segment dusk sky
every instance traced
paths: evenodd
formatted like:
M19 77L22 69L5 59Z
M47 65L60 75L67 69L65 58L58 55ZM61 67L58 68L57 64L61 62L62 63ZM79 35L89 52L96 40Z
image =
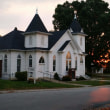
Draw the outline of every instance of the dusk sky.
M25 31L27 27L31 21L34 16L36 12L36 9L38 9L38 12L44 24L48 30L49 32L49 30L53 30L53 25L52 23L53 19L52 17L54 13L55 7L56 9L57 4L61 4L65 2L67 0L0 0L0 35L4 35L11 31L16 27L20 30ZM109 3L110 5L110 0L103 0ZM71 2L74 0L68 0L67 1Z

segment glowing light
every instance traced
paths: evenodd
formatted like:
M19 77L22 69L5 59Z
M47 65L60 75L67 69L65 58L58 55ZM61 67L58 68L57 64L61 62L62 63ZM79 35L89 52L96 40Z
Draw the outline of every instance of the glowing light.
M91 93L91 97L90 102L101 102L108 101L110 98L110 89L108 88L100 88L96 90ZM99 83L104 83L102 82L101 82Z
M99 57L104 57L102 55Z

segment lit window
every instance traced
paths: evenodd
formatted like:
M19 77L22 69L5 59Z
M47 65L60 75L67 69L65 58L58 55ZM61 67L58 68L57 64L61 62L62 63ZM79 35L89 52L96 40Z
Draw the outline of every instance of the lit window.
M19 54L17 57L17 72L20 72L21 68L21 56Z
M54 54L53 59L53 71L56 71L56 56Z
M45 64L44 58L42 57L39 59L39 63L43 64L44 62Z
M69 51L66 56L66 70L67 72L70 67L71 69L71 55Z
M5 55L4 58L4 72L7 72L7 55Z
M29 59L29 67L32 67L32 56L30 54Z

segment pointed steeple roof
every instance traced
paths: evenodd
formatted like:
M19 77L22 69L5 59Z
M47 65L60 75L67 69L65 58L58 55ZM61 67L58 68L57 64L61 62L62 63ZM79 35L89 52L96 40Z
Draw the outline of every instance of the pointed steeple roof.
M37 13L36 13L30 24L26 30L25 32L33 32L37 31L42 32L46 32L47 33L48 32L42 21Z
M70 28L74 31L72 32L79 33L81 32L81 27L79 23L76 19L74 19L71 25L70 24Z
M75 17L74 15L74 19L71 25L70 24L70 28L74 31L72 32L79 33L81 32L81 27L78 21L77 20L77 11L75 9L74 13Z

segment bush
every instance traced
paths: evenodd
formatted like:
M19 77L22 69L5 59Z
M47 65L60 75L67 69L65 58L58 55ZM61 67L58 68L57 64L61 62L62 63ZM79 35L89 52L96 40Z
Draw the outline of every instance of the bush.
M57 72L56 74L55 72L54 77L55 80L60 80L60 78Z
M77 81L82 80L87 80L82 76L76 78Z
M70 76L66 75L67 76L63 76L62 81L71 81L72 80Z
M17 80L22 81L26 81L27 79L27 71L23 71L25 72L16 72L15 75L16 79L17 77Z

